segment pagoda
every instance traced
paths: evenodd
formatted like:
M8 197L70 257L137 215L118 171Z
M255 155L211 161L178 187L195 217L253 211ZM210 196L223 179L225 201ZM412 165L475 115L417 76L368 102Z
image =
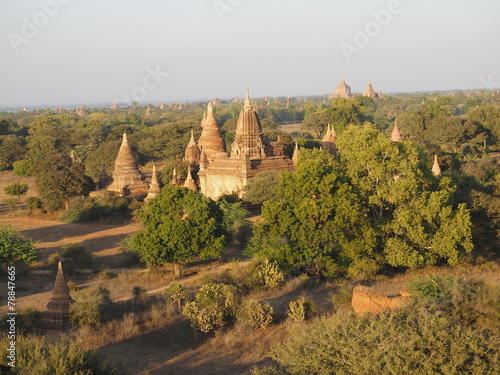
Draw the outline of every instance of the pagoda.
M393 130L391 134L391 140L395 142L400 142L402 139L402 137L397 124L397 120L396 119Z
M369 82L365 91L362 96L374 98L378 98L380 97L380 93L375 92L373 88L371 83Z
M47 310L42 313L40 319L36 325L39 330L45 333L61 333L68 330L71 326L70 317L70 305L75 302L70 296L69 289L66 283L61 260L60 262L59 260L57 273L51 300L47 305Z
M148 192L148 185L145 181L143 175L138 168L137 162L129 145L126 133L124 133L122 143L115 161L115 168L112 175L113 182L107 188L108 191L114 191L126 197L136 199L142 199L146 197Z
M342 76L341 82L337 86L333 94L329 96L330 99L335 98L350 98L353 96L351 91L351 87L347 85L344 78Z
M322 139L321 145L321 149L329 152L330 154L335 155L337 150L336 143L337 135L335 129L328 124L327 130L323 138Z

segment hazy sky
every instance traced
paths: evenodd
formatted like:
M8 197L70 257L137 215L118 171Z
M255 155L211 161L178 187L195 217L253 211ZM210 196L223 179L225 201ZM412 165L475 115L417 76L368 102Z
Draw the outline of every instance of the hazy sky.
M252 96L311 95L331 93L343 75L354 92L363 92L369 80L376 90L385 92L488 88L500 87L500 0L355 0L54 0L0 0L0 109L12 106L46 106L100 103L128 100L151 103L244 96L246 87L250 88Z

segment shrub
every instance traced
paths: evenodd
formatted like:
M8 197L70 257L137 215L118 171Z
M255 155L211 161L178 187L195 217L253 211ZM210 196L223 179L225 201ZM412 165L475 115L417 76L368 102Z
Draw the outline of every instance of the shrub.
M190 299L190 295L187 291L186 287L180 284L173 282L164 290L163 295L166 297L170 299L175 303L177 303L178 312L180 313L181 311L181 307L182 301L185 301Z
M280 269L277 263L269 261L269 259L265 259L263 263L258 266L255 275L257 284L266 288L274 288L278 287L283 284L284 278L284 273Z
M125 221L130 218L130 211L127 199L110 192L107 192L95 197L77 197L70 200L69 208L62 213L60 220L68 223L79 222L106 222Z
M119 375L118 371L101 362L93 352L84 350L80 345L66 338L46 336L36 336L19 334L17 338L16 345L16 367L12 372L8 366L9 361L5 355L0 356L0 372L3 374L15 374L26 375L30 374L43 375L66 374ZM0 340L0 345L4 348L9 348L9 340L5 334Z
M32 212L38 209L42 209L43 205L42 206L42 202L39 198L35 197L30 197L26 199L26 203L27 209L31 212Z
M60 257L70 262L77 267L91 267L93 264L93 255L84 247L77 244L73 244L66 247L61 254Z
M32 175L32 166L33 164L31 160L23 159L25 160L20 160L13 162L13 166L15 176L27 177Z
M315 303L303 296L302 296L295 301L291 301L289 304L289 308L287 312L288 317L293 320L298 321L303 321L308 318L309 318L312 313L315 309Z
M268 326L272 323L274 311L273 307L266 303L255 301L248 301L239 308L237 316L238 321L239 321L250 327L254 329L260 328L264 328Z
M208 332L212 330L220 330L226 324L234 319L238 302L238 298L235 287L224 284L210 283L202 286L194 301L186 304L183 309L183 314L191 320L193 326L203 332Z
M351 307L352 299L352 292L354 287L351 285L347 286L344 286L339 288L335 293L331 295L330 300L332 302L334 310L337 311L339 308L344 307Z
M86 326L95 326L102 322L112 306L112 302L110 298L110 291L104 288L100 287L89 292L80 294L76 299L76 303L72 305L71 310L72 321L77 327Z
M380 315L370 315L362 317L334 315L307 326L303 326L293 331L288 341L275 347L272 357L286 368L287 373L294 374L396 374L478 374L491 375L500 373L500 352L497 350L500 344L500 337L483 330L478 330L464 324L444 311L426 309L421 307L412 306Z
M144 298L147 294L147 291L143 288L139 286L134 286L132 290L133 298L136 300L140 300Z

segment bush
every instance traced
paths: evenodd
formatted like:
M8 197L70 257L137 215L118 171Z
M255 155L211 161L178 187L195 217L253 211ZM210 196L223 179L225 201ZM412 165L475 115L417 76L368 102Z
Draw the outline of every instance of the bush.
M67 285L70 291L78 291L79 289L78 285L73 281L69 281L68 283L67 281Z
M298 321L303 321L311 316L312 312L315 311L315 303L303 296L298 299L289 303L289 308L287 312L288 317L293 320Z
M478 374L491 375L500 373L499 336L483 330L478 330L463 324L445 311L433 311L420 307L412 306L380 315L370 315L362 317L334 315L313 324L295 329L287 342L275 348L272 357L286 368L287 373L292 374L398 374Z
M15 370L8 367L8 360L5 354L0 357L0 373L7 374L32 375L30 374L43 375L66 374L119 375L118 371L101 362L93 352L84 350L80 345L66 338L45 336L36 336L19 334L17 338L16 345L17 362ZM5 334L0 340L0 345L4 348L9 348L9 340Z
M23 177L27 177L32 175L32 168L33 164L31 160L23 159L25 160L21 160L13 162L14 175Z
M147 291L143 288L139 286L134 286L132 290L132 292L134 300L140 300L147 296Z
M331 303L332 302L334 310L337 311L342 307L346 307L351 308L352 298L352 294L354 287L351 285L347 286L340 287L330 298Z
M183 309L182 313L191 320L193 326L203 332L208 332L212 330L216 331L222 329L224 325L233 320L236 314L236 309L238 302L238 298L235 287L224 284L210 283L202 286L194 301L186 304Z
M264 262L259 265L255 273L256 281L257 285L262 286L265 288L275 288L281 286L284 280L284 273L280 269L277 263L269 261L269 259L265 259Z
M266 303L255 301L248 301L240 307L237 316L238 321L243 323L251 328L255 329L260 328L264 328L268 326L272 323L274 311L273 307Z
M109 312L112 306L112 302L110 298L110 291L104 288L100 287L90 291L90 292L79 294L76 299L76 303L71 306L71 315L73 323L78 327L87 326L96 326L100 323L103 322L106 316Z
M130 219L130 211L127 199L110 192L107 192L95 197L81 197L73 198L69 204L69 209L65 210L60 217L60 220L67 223L82 222L122 222Z
M170 299L175 303L177 304L178 312L180 313L181 311L182 301L190 300L190 296L185 286L182 285L174 282L173 282L164 290L163 295L166 297Z
M65 263L70 263L74 266L83 268L87 267L91 267L93 264L93 255L84 247L77 244L73 244L66 247L63 251L60 256L62 259L66 259Z
M42 206L42 202L39 198L35 197L30 197L26 199L26 203L27 209L31 212L32 212L38 209L42 209L43 205Z

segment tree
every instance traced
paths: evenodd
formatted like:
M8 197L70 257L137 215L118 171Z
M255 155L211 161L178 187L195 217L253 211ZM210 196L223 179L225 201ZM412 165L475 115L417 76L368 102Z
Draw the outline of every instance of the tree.
M57 210L68 204L69 199L78 195L86 195L93 187L93 182L85 173L83 164L77 163L72 163L67 154L55 154L39 161L34 166L34 172L36 179L37 190L43 202L46 209L53 211Z
M455 187L447 176L439 179L430 174L428 159L424 153L416 149L410 142L393 142L371 125L360 127L349 127L339 138L338 143L340 158L349 177L369 206L372 219L372 225L377 232L389 264L395 266L417 267L425 265L434 265L444 261L452 265L457 263L460 257L472 251L471 230L471 223L469 211L464 204L454 205L453 198Z
M271 200L275 196L279 178L281 171L272 170L268 171L264 171L258 174L250 180L248 184L245 188L245 200L253 204L261 204L266 201Z
M278 185L275 198L264 203L262 215L264 220L256 226L248 251L251 254L258 254L277 262L288 271L305 271L312 274L321 274L330 276L353 275L359 273L372 274L378 270L378 261L375 252L375 235L368 221L367 211L339 165L328 153L318 150L303 150L295 173L283 172Z
M16 176L27 177L32 175L32 166L33 164L31 160L24 159L22 160L18 160L13 163L14 173Z
M130 249L138 254L143 261L150 265L163 265L167 263L174 263L176 275L180 276L179 265L191 261L196 257L206 260L220 257L225 245L226 238L223 224L224 220L221 211L215 202L196 193L186 188L181 188L171 185L166 185L158 196L146 204L140 215L145 228L131 237L129 243Z
M10 169L13 167L13 163L23 158L26 149L24 140L20 137L15 135L0 135L0 170Z
M20 203L20 197L26 194L29 188L27 183L23 182L16 182L4 188L4 192L8 195L15 196L17 196Z
M34 242L23 238L15 228L11 226L0 226L0 264L3 266L7 264L11 265L14 264L19 263L27 265L33 263L37 258L37 251L34 245Z

